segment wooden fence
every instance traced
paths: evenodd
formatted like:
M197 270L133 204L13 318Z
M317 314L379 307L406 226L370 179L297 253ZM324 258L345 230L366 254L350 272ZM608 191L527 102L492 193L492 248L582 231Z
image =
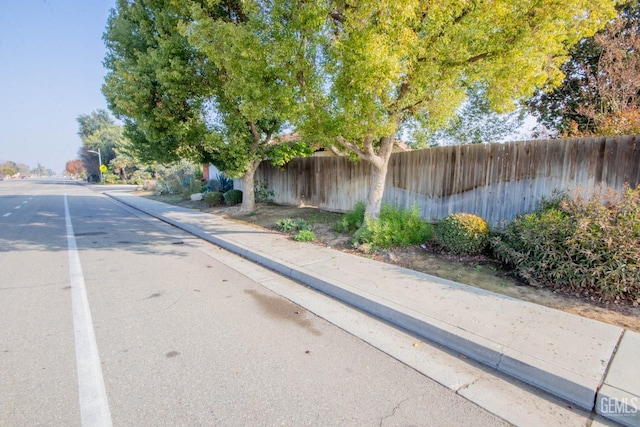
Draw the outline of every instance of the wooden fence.
M423 217L428 220L436 220L457 211L477 214L495 226L520 214L532 211L541 198L551 196L555 190L580 190L586 195L601 187L621 190L626 182L634 188L640 184L640 136L624 136L546 140L478 145L446 146L393 154L389 166L384 197L384 202L408 208L417 203ZM369 165L365 162L353 162L343 157L311 157L295 159L281 170L263 161L256 174L256 180L275 192L275 203L290 205L309 205L332 211L346 211L352 209L357 201L365 201L367 194Z

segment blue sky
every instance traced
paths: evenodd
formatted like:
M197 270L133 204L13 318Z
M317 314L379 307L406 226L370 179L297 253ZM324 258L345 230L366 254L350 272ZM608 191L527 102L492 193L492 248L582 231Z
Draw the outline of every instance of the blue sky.
M102 63L105 52L102 36L110 10L115 6L115 0L0 0L0 161L13 161L26 164L33 169L38 163L57 172L63 172L66 161L75 159L81 145L76 118L81 114L88 114L97 109L106 109L106 102L100 90L105 72Z

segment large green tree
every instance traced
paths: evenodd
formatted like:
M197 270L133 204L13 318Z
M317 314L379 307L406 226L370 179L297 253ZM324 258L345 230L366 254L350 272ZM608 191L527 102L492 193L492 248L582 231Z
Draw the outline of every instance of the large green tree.
M539 1L535 0L454 1L412 0L405 1L383 0L345 1L272 0L272 23L279 32L290 34L292 42L284 47L290 51L281 64L296 75L306 110L300 117L300 130L308 140L325 144L338 151L350 153L371 165L370 188L366 206L366 216L376 217L380 209L389 160L395 139L406 125L431 129L442 127L465 99L467 89L475 85L484 87L491 106L498 112L512 110L515 101L531 96L536 87L559 84L563 77L560 67L567 58L568 49L582 38L593 34L615 15L614 0Z
M268 153L273 138L293 123L307 142L326 145L336 152L347 153L371 164L370 189L365 213L374 218L380 210L388 164L395 139L407 127L434 130L445 125L465 99L468 89L477 85L484 87L491 107L499 112L511 109L517 100L531 96L536 87L559 85L564 77L560 69L571 45L596 31L615 15L614 0L572 0L564 1L512 0L458 0L447 2L428 0L317 0L234 0L222 1L121 0L109 19L105 38L108 51L105 64L109 70L103 89L112 110L123 119L134 145L156 160L189 156L213 163L243 176L246 203L253 203L253 172L263 157L279 158Z
M243 185L243 209L254 210L254 173L261 161L268 157L275 163L286 162L292 155L305 151L302 144L282 145L274 144L274 137L282 133L294 110L291 84L283 84L286 72L273 66L272 55L278 52L277 45L261 28L264 23L256 19L257 3L241 1L132 1L120 0L110 16L104 37L108 51L105 64L109 70L103 88L111 109L124 120L127 133L138 153L146 159L164 162L185 158L198 162L211 163L232 177L240 177Z
M526 110L520 106L515 110L507 113L498 113L492 108L486 95L486 91L481 87L471 87L467 92L467 99L459 108L456 114L445 127L429 132L414 131L412 143L416 147L447 145L491 143L500 141L509 136L517 136L517 131L524 124Z

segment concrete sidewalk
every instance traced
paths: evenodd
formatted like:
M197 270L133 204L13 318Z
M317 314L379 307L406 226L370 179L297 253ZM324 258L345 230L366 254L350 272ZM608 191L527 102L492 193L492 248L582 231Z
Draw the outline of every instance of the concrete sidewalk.
M413 271L307 243L296 242L283 235L225 220L221 217L161 203L129 193L115 191L106 193L112 198L332 296L405 329L587 409L628 426L640 426L640 334L617 327Z

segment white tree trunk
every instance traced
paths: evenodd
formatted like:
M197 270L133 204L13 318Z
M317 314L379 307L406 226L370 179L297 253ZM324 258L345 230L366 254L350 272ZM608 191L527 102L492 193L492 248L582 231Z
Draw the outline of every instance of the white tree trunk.
M250 164L249 168L245 174L241 178L243 189L241 209L246 212L251 212L255 210L255 197L254 176L257 169L261 161L255 161Z
M383 199L387 170L388 162L386 162L380 167L372 164L372 169L370 177L370 185L368 193L365 212L365 216L370 219L376 219L380 213L382 200Z
M365 211L365 217L373 220L377 218L380 212L384 191L389 162L393 147L394 142L393 138L382 138L378 155L363 159L370 162L372 166L371 171L368 194Z

